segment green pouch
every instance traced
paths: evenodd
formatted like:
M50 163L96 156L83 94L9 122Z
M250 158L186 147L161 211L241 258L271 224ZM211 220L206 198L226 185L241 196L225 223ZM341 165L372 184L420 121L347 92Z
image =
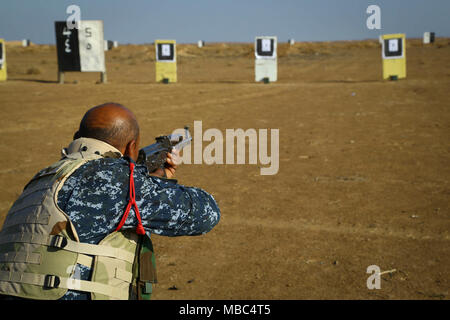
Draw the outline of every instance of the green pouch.
M141 242L139 256L139 270L137 284L137 296L138 300L150 300L152 292L152 284L157 283L156 270L156 265L155 256L153 250L153 246L151 240L148 236L143 236Z

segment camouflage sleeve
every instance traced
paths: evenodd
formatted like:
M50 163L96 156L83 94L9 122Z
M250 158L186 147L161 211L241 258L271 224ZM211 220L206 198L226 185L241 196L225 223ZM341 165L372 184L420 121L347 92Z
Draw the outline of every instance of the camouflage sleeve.
M68 215L75 226L81 242L97 243L109 233L114 231L122 217L128 202L129 186L129 171L128 162L123 159L102 159L89 162L78 169L65 183L58 196L58 204ZM134 177L135 183L136 202L143 221L143 225L147 232L167 236L198 235L209 232L218 222L220 218L220 211L214 198L202 189L183 186L173 180L156 178L148 175L146 167L138 165L135 169ZM136 216L132 208L123 228L136 228L137 224Z
M220 211L216 202L212 195L199 188L188 187L178 184L174 181L168 180L146 175L140 175L136 177L136 187L137 203L141 216L144 228L151 233L168 236L198 235L207 233L219 222L220 216Z

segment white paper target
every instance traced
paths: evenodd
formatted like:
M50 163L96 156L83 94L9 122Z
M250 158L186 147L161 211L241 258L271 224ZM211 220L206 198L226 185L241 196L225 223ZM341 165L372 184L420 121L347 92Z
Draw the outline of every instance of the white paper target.
M270 52L271 50L271 39L262 39L262 43L261 50L264 52Z
M398 50L398 39L390 39L388 43L388 48L389 52L397 52Z
M80 21L80 25L78 33L81 72L105 72L104 40L103 21Z
M171 56L171 48L170 44L162 44L161 47L161 52L162 56L169 57L167 56Z

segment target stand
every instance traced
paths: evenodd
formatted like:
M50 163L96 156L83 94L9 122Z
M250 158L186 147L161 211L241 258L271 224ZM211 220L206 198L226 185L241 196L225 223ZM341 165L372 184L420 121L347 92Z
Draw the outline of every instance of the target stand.
M255 37L255 81L264 83L275 82L277 81L277 37Z
M79 28L69 29L66 24L66 21L55 21L55 28L58 63L58 83L64 83L64 72L100 72L101 76L100 80L103 84L107 82L106 73L104 47L104 38L103 21L97 20L85 20L79 22Z
M382 35L382 53L383 75L383 80L396 80L406 78L406 47L405 34L391 34L387 35Z
M425 32L423 36L423 44L433 44L435 41L435 32Z
M165 83L165 84L177 82L177 76L176 53L176 40L155 40L156 66L156 82Z
M0 39L0 81L6 81L7 79L7 74L6 55L6 48L4 39Z

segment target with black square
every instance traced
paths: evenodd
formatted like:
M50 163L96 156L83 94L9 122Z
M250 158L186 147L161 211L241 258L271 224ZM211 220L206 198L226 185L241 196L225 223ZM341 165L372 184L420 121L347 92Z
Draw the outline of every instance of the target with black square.
M256 56L259 57L269 58L273 58L276 56L275 45L275 40L272 38L258 38L256 41Z
M155 40L155 53L156 61L155 65L156 77L156 82L161 83L173 83L177 82L176 44L176 40L166 40Z
M387 34L387 35L381 35L382 53L383 79L387 80L388 79L393 80L402 79L406 78L406 34Z
M0 81L6 81L7 79L7 72L6 53L6 47L4 39L0 39Z
M384 51L383 49L384 58L399 58L403 57L403 42L402 38L394 38L392 39L384 39Z
M255 38L255 81L258 82L268 83L277 81L277 38L273 36L262 36Z
M157 57L157 61L164 62L174 62L176 57L175 56L175 44L173 43L157 43L156 45Z

